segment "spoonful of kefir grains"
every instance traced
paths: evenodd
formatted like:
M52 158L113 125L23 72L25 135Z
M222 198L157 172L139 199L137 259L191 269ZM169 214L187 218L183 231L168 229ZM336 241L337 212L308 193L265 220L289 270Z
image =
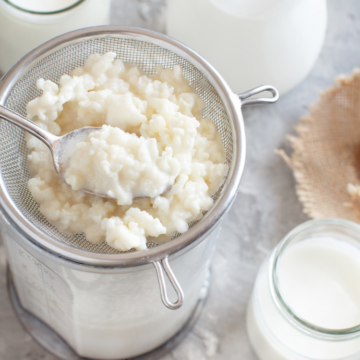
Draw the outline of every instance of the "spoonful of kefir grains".
M54 135L22 116L0 105L0 117L20 127L34 135L48 146L51 151L55 170L59 177L71 186L73 190L81 190L90 194L117 200L118 205L131 205L134 199L143 198L153 198L169 191L180 171L180 165L178 160L174 158L172 148L168 147L159 155L156 139L139 137L135 134L126 133L120 129L105 125L101 128L86 127L75 130L60 137Z

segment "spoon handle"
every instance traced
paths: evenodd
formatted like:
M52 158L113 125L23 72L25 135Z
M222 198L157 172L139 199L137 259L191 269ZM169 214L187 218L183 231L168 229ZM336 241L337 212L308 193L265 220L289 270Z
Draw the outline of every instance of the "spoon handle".
M52 145L54 141L58 139L58 137L43 129L39 126L30 120L23 116L1 105L0 106L0 118L6 120L30 133L42 141L52 150Z

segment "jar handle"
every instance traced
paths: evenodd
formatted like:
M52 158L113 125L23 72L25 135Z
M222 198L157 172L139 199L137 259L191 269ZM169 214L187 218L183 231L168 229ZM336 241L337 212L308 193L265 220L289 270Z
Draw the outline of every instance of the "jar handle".
M275 87L268 85L263 85L247 91L238 95L241 101L241 106L246 105L251 105L269 103L275 103L279 98L279 93ZM270 92L273 96L270 98L262 98L248 99L248 98L252 96L260 93L266 91Z
M169 265L168 258L165 258L160 261L152 262L156 270L160 288L160 293L162 301L166 307L172 310L177 310L182 306L184 299L184 294L182 289L174 274ZM166 285L164 275L163 269L164 269L169 279L177 294L178 298L174 303L170 302L167 295Z

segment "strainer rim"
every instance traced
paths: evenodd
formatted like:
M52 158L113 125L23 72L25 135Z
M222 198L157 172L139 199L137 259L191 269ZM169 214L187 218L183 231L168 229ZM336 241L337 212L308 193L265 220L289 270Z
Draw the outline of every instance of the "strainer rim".
M219 73L212 67L208 61L184 44L163 34L139 28L115 26L98 26L73 31L59 36L48 41L33 50L23 57L0 81L0 104L4 105L13 88L26 72L43 58L64 46L86 39L105 37L126 37L149 42L172 51L188 61L201 71L215 88L225 105L229 116L233 120L230 125L236 140L233 145L233 152L232 163L221 195L201 221L175 239L159 246L142 251L126 253L111 254L97 253L70 246L53 238L31 223L20 211L6 190L0 166L0 210L6 221L25 237L36 244L61 257L84 264L107 266L133 266L152 262L160 260L178 252L186 252L195 246L205 238L230 208L238 190L245 163L245 135L240 100L231 90Z

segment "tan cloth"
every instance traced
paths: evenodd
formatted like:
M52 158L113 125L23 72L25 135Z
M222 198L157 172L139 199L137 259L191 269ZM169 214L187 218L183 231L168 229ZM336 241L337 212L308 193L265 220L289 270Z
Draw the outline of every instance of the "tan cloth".
M335 217L360 222L360 69L355 71L351 77L340 77L336 79L334 87L321 94L319 101L310 108L310 115L302 117L300 122L296 127L299 137L288 136L294 151L290 159L282 150L277 151L289 165L293 169L297 184L296 188L298 196L304 207L304 212L313 218Z

